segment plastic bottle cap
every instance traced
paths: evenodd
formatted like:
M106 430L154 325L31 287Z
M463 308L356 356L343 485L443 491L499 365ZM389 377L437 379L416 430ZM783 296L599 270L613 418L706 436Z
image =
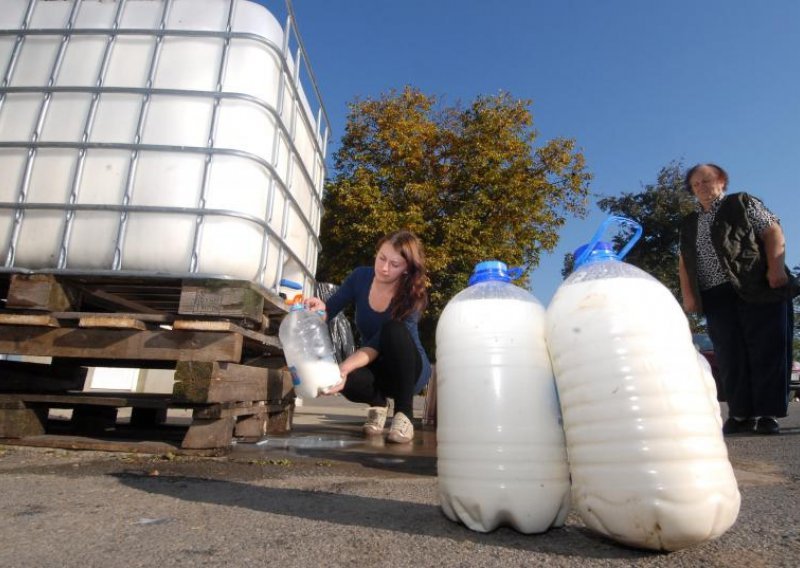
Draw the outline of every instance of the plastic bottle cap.
M481 261L474 267L473 272L469 280L468 285L469 286L483 282L491 281L510 282L521 275L521 270L516 268L509 270L507 266L504 262L496 260Z
M297 294L292 298L286 300L287 305L291 306L290 311L305 309L302 302L303 300L303 294Z
M618 256L614 251L614 244L606 241L598 241L587 256L579 263L576 262L574 268L577 268L587 263L610 260L620 260ZM589 244L585 244L574 250L573 257L576 261L584 254Z

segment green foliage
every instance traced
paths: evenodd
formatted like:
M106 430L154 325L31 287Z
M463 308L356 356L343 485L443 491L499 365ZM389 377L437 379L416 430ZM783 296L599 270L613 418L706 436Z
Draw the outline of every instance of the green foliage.
M685 172L679 162L673 162L660 170L655 184L645 185L643 191L636 193L624 193L617 197L607 197L597 201L600 209L611 214L620 215L631 218L639 222L643 228L642 237L626 257L626 261L648 272L669 288L680 301L680 288L678 274L678 265L680 226L682 218L695 209L695 200L684 188Z
M499 259L511 265L526 267L525 278L537 266L542 252L552 251L568 215L584 216L590 175L585 169L584 158L572 139L556 138L534 149L537 136L527 101L513 99L508 93L479 97L468 106L443 106L439 100L407 86L402 92L392 92L375 99L357 100L351 104L345 134L334 158L335 176L327 182L321 230L322 250L317 279L339 283L354 266L373 263L375 242L385 234L403 227L416 233L424 242L431 282L430 306L423 322L422 337L429 351L433 345L433 334L439 314L448 300L465 286L474 264L484 259Z

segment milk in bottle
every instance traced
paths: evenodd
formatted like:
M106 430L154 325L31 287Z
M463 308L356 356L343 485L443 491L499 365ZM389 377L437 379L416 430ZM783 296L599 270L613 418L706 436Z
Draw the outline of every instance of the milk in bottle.
M609 218L586 249L576 255L576 269L559 287L546 312L546 335L560 397L572 479L573 505L589 528L630 546L674 551L721 535L737 520L740 496L721 431L721 422L713 381L694 347L686 317L670 291L644 271L620 261L642 230L638 225L625 218ZM609 222L635 225L638 233L618 255L610 244L597 241Z
M469 287L455 296L441 314L436 331L437 391L437 449L440 502L446 516L476 531L487 532L506 524L523 533L537 533L563 524L569 505L569 481L565 445L553 375L544 340L544 308L531 294L510 282L520 272L509 272L505 264L493 260L476 265Z
M301 398L314 398L327 389L341 381L339 369L334 356L332 343L327 326L319 314L306 310L303 305L301 296L296 296L291 302L290 312L281 323L279 330L279 336L287 364L291 372L296 395Z

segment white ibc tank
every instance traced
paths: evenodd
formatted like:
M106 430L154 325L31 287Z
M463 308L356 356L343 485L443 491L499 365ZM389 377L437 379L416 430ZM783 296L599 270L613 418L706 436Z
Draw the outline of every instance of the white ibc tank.
M609 218L590 244L576 256L576 269L558 288L547 310L547 340L558 388L569 455L574 507L590 528L629 546L674 551L721 535L737 520L740 496L723 437L714 383L693 345L686 316L668 289L642 270L620 261L641 233L641 227L626 218ZM638 233L618 255L610 244L597 241L609 222L634 225Z
M282 27L264 6L245 0L105 0L61 1L2 0L0 29L11 32L0 36L0 258L2 269L226 277L249 280L275 290L281 277L300 281L309 295L316 268L327 128L316 88L304 91L301 82L310 76L302 46L294 35L287 38ZM305 94L313 91L318 113L316 117Z
M488 261L477 265L468 287L453 298L441 313L436 332L437 390L437 453L440 502L446 516L476 531L488 532L502 525L509 525L522 533L537 533L563 525L569 507L569 480L564 439L553 375L544 340L544 308L530 293L511 284L512 276L502 262Z

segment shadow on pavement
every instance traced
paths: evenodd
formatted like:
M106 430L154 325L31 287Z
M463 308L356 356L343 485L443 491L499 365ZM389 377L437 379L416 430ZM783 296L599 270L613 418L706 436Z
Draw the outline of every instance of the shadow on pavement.
M112 475L124 485L137 490L187 501L250 509L254 511L297 518L366 528L372 530L385 530L423 536L448 539L576 558L628 559L632 561L663 556L659 553L621 547L597 536L584 527L568 522L565 527L537 535L525 535L505 527L486 534L474 532L461 525L448 520L437 506L421 503L339 493L323 490L262 487L246 483L179 476L152 476L134 473L119 473ZM345 487L353 487L352 482L348 482Z

